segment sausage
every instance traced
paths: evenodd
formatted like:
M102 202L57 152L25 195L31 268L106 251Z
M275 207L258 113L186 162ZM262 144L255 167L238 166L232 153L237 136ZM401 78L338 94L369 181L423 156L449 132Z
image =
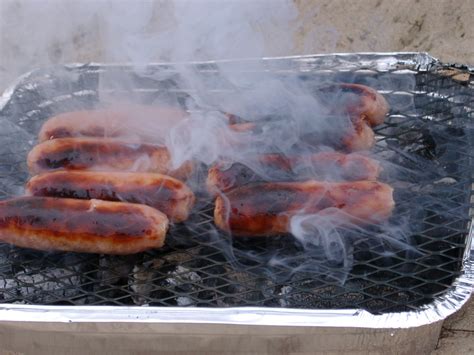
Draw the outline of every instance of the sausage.
M368 150L372 148L375 144L375 135L373 131L369 125L363 120L353 119L352 121L353 125L347 134L344 135L341 140L341 148L347 151L351 152ZM339 148L337 143L334 147Z
M82 137L119 138L129 141L132 140L143 142L163 142L165 136L172 127L188 117L186 112L177 108L171 107L156 107L150 106L128 105L94 110L87 110L62 113L50 118L45 122L40 130L38 137L39 142L59 138Z
M84 200L42 197L22 197L0 202L0 240L21 247L49 251L69 251L85 253L116 254L121 255L138 253L150 249L159 248L163 246L168 228L168 219L164 214L153 208L144 205L96 200Z
M230 130L234 131L235 132L244 132L255 131L258 127L257 123L249 122L245 122L247 123L234 123L229 125Z
M233 188L256 182L272 182L299 181L311 179L335 181L376 180L381 171L380 164L375 160L357 153L347 154L335 152L322 152L318 153L287 156L280 154L262 154L248 165L257 167L256 171L248 166L240 163L227 164L218 162L208 170L207 185L208 191L212 194L220 191L225 192Z
M302 132L300 139L307 147L317 148L321 146L328 146L338 150L349 152L362 151L371 149L375 143L375 134L365 119L360 116L350 116L348 119L346 116L328 115L323 118L329 123L321 125L320 129L307 132ZM237 133L243 133L252 134L257 138L260 133L265 131L265 126L274 124L266 120L255 122L236 123L229 125L229 129Z
M324 106L328 106L333 115L348 115L352 123L349 131L344 133L341 139L341 147L337 147L337 143L329 145L349 151L359 151L371 149L375 143L375 136L372 128L383 123L389 111L389 106L385 98L374 89L364 85L356 84L340 83L319 87L317 90L317 96L322 101Z
M389 106L385 98L373 88L361 84L339 83L320 86L316 88L315 93L316 97L320 100L322 105L327 108L334 114L343 114L348 115L354 118L359 118L367 122L370 127L374 127L383 123L389 110ZM227 119L230 127L236 131L250 130L255 128L255 124L251 127L250 123L243 118L234 114L223 112Z
M370 127L374 127L383 123L389 110L389 106L384 96L379 93L374 89L364 85L344 83L340 83L322 86L316 89L316 96L322 101L323 105L328 106L333 113L346 113L353 117L358 117L365 121Z
M141 143L129 143L113 139L97 138L60 138L62 139L49 140L35 146L30 152L27 159L30 172L36 174L47 171L60 169L77 170L147 172L166 174L181 179L187 178L191 173L193 168L191 162L186 162L176 169L172 169L170 153L165 147Z
M336 149L350 152L368 150L375 145L375 137L372 127L382 124L389 110L389 106L384 97L375 90L364 85L356 84L339 83L317 87L314 93L321 103L321 111L328 111L321 119L329 121L330 125L322 125L317 132L303 133L300 138L305 144L316 147L322 145L330 146ZM231 130L240 133L244 132L256 134L260 133L271 118L267 118L256 121L248 121L241 117L228 113L223 113L226 117Z
M359 116L351 116L347 117L343 115L339 116L327 116L328 123L323 125L320 129L307 133L301 135L300 139L307 147L316 149L322 145L331 147L337 150L347 152L353 152L369 150L375 145L375 136L374 132L367 122Z
M297 214L316 214L323 215L337 208L346 218L339 218L339 223L360 224L378 223L386 219L391 215L394 205L392 194L394 190L388 185L373 181L364 181L337 183L330 183L314 181L282 183L256 183L234 189L225 194L220 195L216 198L214 214L215 223L219 228L236 236L269 236L290 233L290 219Z
M101 172L79 171L56 171L35 176L29 180L26 186L26 194L34 196L39 196L86 199L97 199L111 201L118 201L144 204L162 211L172 222L181 222L187 219L195 201L195 197L190 188L180 181L166 175L147 173Z
M370 150L375 144L375 133L365 120L358 118L351 118L349 123L342 129L339 130L335 127L325 130L324 126L320 131L308 133L303 133L300 138L301 142L310 147L317 148L321 146L328 146L341 151L352 152ZM246 123L236 123L229 126L229 129L237 133L249 133L257 136L263 130L262 126L268 123L254 122L248 122ZM338 122L340 127L344 119L343 117L335 117L331 117L333 123ZM226 142L223 143L225 147Z

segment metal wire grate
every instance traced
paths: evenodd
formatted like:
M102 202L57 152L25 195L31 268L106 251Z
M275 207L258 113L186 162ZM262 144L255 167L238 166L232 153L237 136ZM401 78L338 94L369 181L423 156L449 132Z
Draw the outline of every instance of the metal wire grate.
M411 243L423 254L410 255L403 251L386 255L382 240L377 244L373 237L377 230L357 231L353 244L353 266L343 284L328 276L338 265L321 267L310 273L291 270L293 265L262 266L276 253L293 254L294 266L305 257L296 241L288 237L230 240L213 229L212 202L201 198L189 224L172 226L164 249L126 257L64 253L44 253L0 244L0 302L51 305L111 305L194 306L207 307L258 306L324 309L359 308L375 313L416 310L446 291L460 272L467 243L473 174L472 130L474 115L474 81L468 70L442 66L436 63L418 66L401 63L383 68L376 56L356 57L323 57L264 61L266 68L282 76L297 76L309 82L334 81L362 83L376 88L391 102L392 110L385 124L377 128L376 153L388 161L404 168L401 176L389 176L390 168L382 178L395 188L396 210L392 219L412 225ZM94 107L98 102L98 76L109 71L122 72L134 86L133 94L142 102L149 103L168 95L175 95L184 106L189 99L171 65L152 65L145 74L135 75L127 67L87 66L52 68L36 72L22 80L15 88L10 99L0 112L0 199L20 194L28 176L25 160L26 154L35 143L33 138L44 120L57 112ZM229 261L222 249L222 240L230 244L238 265ZM210 63L195 66L202 75L214 76L215 67ZM131 94L126 89L109 88L114 95ZM208 88L211 92L222 88Z

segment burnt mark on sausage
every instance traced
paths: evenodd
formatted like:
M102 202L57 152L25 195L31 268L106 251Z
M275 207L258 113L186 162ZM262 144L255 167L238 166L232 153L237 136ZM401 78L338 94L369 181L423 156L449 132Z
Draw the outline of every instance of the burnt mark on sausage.
M94 201L88 201L54 198L32 197L25 197L0 202L0 228L12 227L16 229L26 229L41 232L47 232L53 237L57 235L78 234L96 237L117 237L136 238L153 233L154 227L151 221L147 218L133 205L117 203L104 208L99 205L94 208Z
M166 175L150 173L102 172L80 171L55 171L35 176L27 183L26 190L30 195L37 196L83 199L97 199L107 201L117 201L144 204L155 208L163 212L173 220L178 222L186 219L194 203L194 194L184 183Z
M106 134L105 128L100 126L93 126L82 129L76 131L70 128L64 126L60 126L49 130L44 134L48 139L52 139L65 138L86 136L87 137L113 137L113 134Z
M69 169L74 170L86 169L104 165L110 168L131 168L135 163L141 159L148 159L152 169L157 167L152 163L166 165L169 159L169 153L166 148L149 144L127 143L116 141L112 139L83 138L64 138L47 141L37 146L33 151L35 154L33 164L41 170Z
M375 180L378 176L380 169L378 162L360 154L346 154L335 152L323 152L319 153L287 156L279 154L265 154L258 156L255 163L258 167L259 174L249 167L241 163L229 164L219 163L210 168L208 176L208 186L210 191L222 191L256 182L269 182L302 181L312 179L334 181Z
M241 236L260 236L280 234L290 232L288 223L295 214L316 214L329 212L332 208L340 210L343 214L344 218L338 218L338 223L360 224L371 223L377 223L389 217L394 205L391 188L387 185L378 182L364 181L345 183L328 183L313 181L298 183L256 183L231 190L227 193L217 197L214 216L217 225L222 229Z

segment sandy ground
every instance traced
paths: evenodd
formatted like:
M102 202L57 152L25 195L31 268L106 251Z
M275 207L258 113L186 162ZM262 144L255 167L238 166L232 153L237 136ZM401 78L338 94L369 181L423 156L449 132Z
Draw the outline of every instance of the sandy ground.
M474 0L365 0L361 1L341 0L296 0L301 10L301 15L304 28L299 39L300 47L309 52L319 49L326 52L389 51L419 51L428 52L434 56L446 62L468 63L474 66L474 28L471 23L474 15ZM324 38L319 38L322 32ZM327 31L320 31L321 27Z
M300 10L298 21L299 29L296 36L296 43L293 54L370 51L382 52L387 51L426 51L443 61L469 64L474 66L474 27L472 23L474 16L474 0L295 0ZM42 17L37 21L20 25L18 29L13 30L11 23L21 22L21 17L14 19L15 11L21 11L20 7L15 5L21 0L0 0L0 90L6 86L21 73L42 65L66 62L104 61L104 52L99 38L92 35L85 28L80 28L69 36L58 36L55 41L49 42L42 37L38 36L39 46L34 51L24 46L24 42L34 34L34 26L39 24L43 28L54 33L62 30L48 25L48 20ZM470 302L460 314L456 315L446 323L435 354L463 354L474 353L474 302ZM99 26L92 18L91 26Z
M443 325L443 330L439 339L437 347L435 351L431 355L474 354L474 300L472 296L470 301L458 312L447 319Z

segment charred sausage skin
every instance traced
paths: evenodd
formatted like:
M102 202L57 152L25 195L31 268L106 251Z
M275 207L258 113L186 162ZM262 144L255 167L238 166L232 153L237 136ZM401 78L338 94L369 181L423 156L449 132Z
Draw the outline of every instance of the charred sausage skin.
M96 138L60 138L62 139L49 140L35 146L30 152L27 159L29 170L33 175L48 171L61 169L78 170L111 171L146 172L153 172L165 174L181 179L185 179L191 174L193 167L191 162L186 162L175 170L171 166L171 156L166 147L148 144L136 143L129 143L114 139Z
M272 182L299 181L313 179L335 181L376 180L381 170L380 164L375 160L357 153L347 154L335 152L322 152L318 153L287 156L280 154L262 154L248 165L255 164L259 170L263 171L263 176L246 165L239 163L226 164L218 163L211 167L208 172L207 183L208 191L212 194L220 192L225 192L233 188L256 182Z
M182 182L166 175L149 173L101 172L81 171L56 171L35 176L26 184L26 191L28 195L37 196L86 199L97 199L109 201L118 201L144 204L155 208L165 213L172 222L181 222L187 219L195 200L193 192Z
M330 183L314 181L282 183L256 183L234 189L225 194L219 195L216 199L214 214L215 223L221 229L229 232L236 236L267 236L290 233L290 219L297 214L323 214L332 209L340 210L345 217L341 219L350 224L365 224L378 223L388 218L391 214L394 204L391 187L383 183L372 181L363 181L339 183Z
M168 226L168 219L164 214L148 206L127 203L96 200L84 200L42 197L21 197L0 202L0 240L21 247L50 251L68 251L88 253L119 254L132 254L163 246Z

